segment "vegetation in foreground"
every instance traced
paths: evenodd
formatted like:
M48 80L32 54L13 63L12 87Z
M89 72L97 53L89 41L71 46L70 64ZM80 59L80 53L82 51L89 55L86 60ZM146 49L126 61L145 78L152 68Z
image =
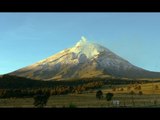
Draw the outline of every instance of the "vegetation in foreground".
M134 81L117 81L121 83L117 84L114 80L113 82L108 80L107 81L103 80L88 80L70 81L66 81L68 82L62 81L61 83L57 82L48 82L28 80L25 78L23 79L18 77L18 78L10 76L6 76L1 78L0 77L0 82L3 82L4 85L0 84L0 107L60 107L64 108L65 107L69 108L90 107L146 107L160 107L160 82L150 83L146 81L140 82ZM36 83L30 86L25 84L29 84L30 83ZM21 84L26 82L30 82L29 83L23 84ZM59 84L64 83L61 85Z
M100 100L96 98L95 93L85 93L83 94L76 94L60 95L58 96L56 95L49 98L47 103L45 107L44 105L43 107L60 108L68 108L72 107L81 108L99 108L104 107L102 108L115 107L129 108L136 107L148 107L160 107L160 95L134 95L134 101L132 101L132 95L128 94L114 94L114 95L111 101L107 101L105 97L101 99ZM0 99L0 107L26 107L24 108L31 107L35 107L33 103L34 103L34 99L32 98L8 98L6 99ZM113 104L113 101L115 101L117 100L119 101L119 105L115 104Z

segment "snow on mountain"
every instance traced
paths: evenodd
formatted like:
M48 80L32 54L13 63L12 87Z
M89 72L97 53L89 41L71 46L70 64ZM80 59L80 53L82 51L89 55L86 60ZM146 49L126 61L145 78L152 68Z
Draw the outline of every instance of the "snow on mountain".
M36 79L51 80L55 79L58 80L62 79L79 78L103 77L109 77L114 76L121 77L134 78L155 77L160 77L160 73L150 72L145 70L141 68L135 66L130 63L114 53L108 49L96 43L90 42L84 37L82 37L80 41L74 46L71 48L66 49L56 54L38 62L32 65L31 65L10 73L11 75L15 75L25 77Z

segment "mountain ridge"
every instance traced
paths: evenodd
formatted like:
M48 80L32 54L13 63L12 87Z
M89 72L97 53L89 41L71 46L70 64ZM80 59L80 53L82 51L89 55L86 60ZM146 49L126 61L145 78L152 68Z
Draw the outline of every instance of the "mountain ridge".
M59 80L64 79L81 78L104 77L108 78L115 77L138 78L160 78L160 73L158 72L152 72L141 68L131 64L131 63L117 55L108 49L96 43L90 42L84 37L82 37L80 41L74 46L70 48L63 50L58 53L36 63L10 73L8 74L24 77L36 79L51 80Z

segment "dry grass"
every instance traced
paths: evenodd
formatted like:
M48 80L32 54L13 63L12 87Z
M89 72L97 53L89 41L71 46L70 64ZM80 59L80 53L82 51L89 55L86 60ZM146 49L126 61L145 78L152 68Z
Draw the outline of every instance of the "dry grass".
M144 95L145 94L160 94L160 82L156 83L152 83L140 84L133 84L124 86L123 84L123 86L119 86L119 84L117 87L115 86L114 85L112 89L108 89L102 88L105 90L103 90L105 93L110 92L116 93L115 94L119 93L123 94L121 93L128 93L132 91L136 92L134 93L139 93L137 92L142 91ZM142 88L140 89L136 89L136 87L137 87L139 86ZM113 88L117 89L114 91Z
M71 106L72 104L72 106L80 108L80 107L85 108L91 108L102 107L106 108L111 107L117 107L115 106L113 105L111 101L109 103L105 98L105 94L109 92L110 92L114 93L113 100L118 100L120 101L120 105L118 107L160 107L160 87L160 83L149 83L145 84L141 84L141 90L135 90L135 87L139 85L113 86L111 86L116 88L116 91L114 91L110 88L108 86L104 86L102 89L102 90L104 94L104 98L100 100L96 99L96 91L98 90L92 90L88 92L86 92L82 94L72 94L55 96L51 96L48 102L46 107L51 107L55 108L60 107L60 108L67 107L67 108ZM26 99L20 98L14 98L12 99L0 99L0 107L34 107L33 104L33 98L24 98ZM132 95L128 92L133 91L136 93L133 95ZM139 95L138 92L141 91L144 93L141 95ZM159 86L159 88L158 89L154 89L156 85ZM126 89L130 86L130 90ZM123 87L123 91L122 89Z

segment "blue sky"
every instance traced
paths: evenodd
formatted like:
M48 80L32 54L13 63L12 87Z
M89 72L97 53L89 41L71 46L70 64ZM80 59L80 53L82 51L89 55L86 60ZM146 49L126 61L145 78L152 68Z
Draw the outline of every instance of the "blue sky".
M96 42L103 45L112 51L130 62L135 65L151 71L160 71L160 13L106 13L68 13L55 13L49 12L51 13L0 13L0 70L0 74L4 74L18 69L32 64L36 62L52 55L62 50L73 46L80 40L81 36L85 36L88 40Z

